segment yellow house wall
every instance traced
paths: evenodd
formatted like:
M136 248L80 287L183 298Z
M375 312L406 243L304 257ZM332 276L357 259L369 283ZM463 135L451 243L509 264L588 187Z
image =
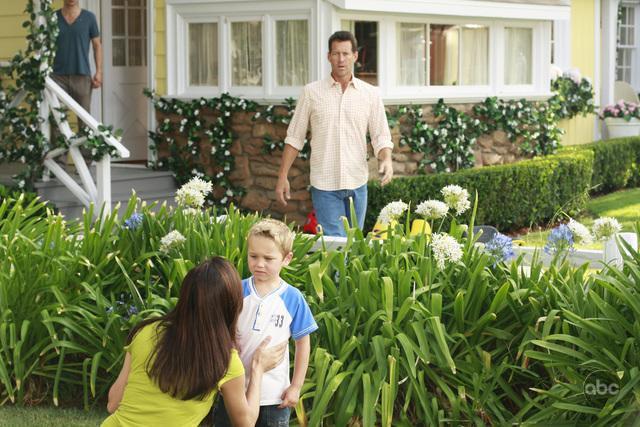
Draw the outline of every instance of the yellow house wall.
M154 44L155 88L159 95L167 95L167 78L166 55L166 15L165 0L154 0L154 13L155 17L154 21Z
M595 20L596 6L594 0L571 1L571 66L578 68L584 77L589 77L594 83L595 69L595 30ZM560 125L566 132L562 140L562 145L573 145L589 143L594 140L594 125L595 115L589 115L585 117L579 116L569 120L561 120Z

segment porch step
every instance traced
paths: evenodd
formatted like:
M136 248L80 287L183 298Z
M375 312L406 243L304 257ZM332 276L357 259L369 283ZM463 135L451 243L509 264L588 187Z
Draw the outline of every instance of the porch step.
M172 173L167 171L155 171L144 167L133 165L112 165L111 172L112 202L112 209L118 202L124 207L131 196L133 189L140 198L148 203L156 201L160 204L165 201L173 205L177 186ZM84 206L60 181L53 177L48 182L40 181L35 184L38 195L45 200L51 201L62 214L69 219L81 217ZM79 176L71 175L81 186ZM91 173L95 180L95 168L90 168Z

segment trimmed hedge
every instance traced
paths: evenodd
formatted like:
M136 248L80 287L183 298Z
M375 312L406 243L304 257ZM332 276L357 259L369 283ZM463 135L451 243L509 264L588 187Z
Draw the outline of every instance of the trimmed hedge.
M594 155L593 150L575 150L512 164L470 169L452 173L415 176L395 179L384 188L377 182L370 182L368 186L369 194L369 203L365 229L371 229L375 223L379 212L389 202L401 199L406 202L411 202L412 208L422 201L429 199L442 199L439 189L450 184L456 184L468 189L472 196L477 191L479 198L476 223L494 225L502 231L512 230L548 221L561 211L574 215L585 207L592 178Z
M563 148L563 152L577 152L585 150L593 151L594 156L593 173L591 184L591 192L595 194L600 194L607 193L627 187L640 187L640 137L629 137L610 140L601 141L588 144L567 147Z

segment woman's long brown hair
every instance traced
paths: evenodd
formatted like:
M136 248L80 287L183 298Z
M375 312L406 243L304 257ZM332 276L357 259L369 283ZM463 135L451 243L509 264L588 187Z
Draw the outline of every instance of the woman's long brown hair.
M217 388L217 384L227 371L235 339L237 319L242 308L242 286L238 273L231 263L221 257L213 257L189 271L183 280L178 302L174 310L159 318L145 320L136 326L129 335L129 343L141 328L154 322L158 322L159 339L147 362L147 372L163 392L181 400L202 399Z

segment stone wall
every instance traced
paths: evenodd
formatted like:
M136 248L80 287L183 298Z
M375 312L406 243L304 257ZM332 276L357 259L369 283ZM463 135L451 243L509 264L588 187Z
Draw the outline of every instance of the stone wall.
M297 158L288 174L291 188L291 198L286 207L277 202L274 191L277 180L281 151L276 151L271 154L263 154L264 138L267 134L274 139L283 139L286 135L286 125L268 123L262 120L256 122L252 120L253 113L234 113L232 120L232 130L236 138L230 151L235 159L235 169L230 176L231 182L247 190L240 203L241 207L251 210L261 211L279 218L285 216L288 220L303 224L312 208L309 190L309 161ZM509 141L506 134L500 130L490 135L484 135L478 139L475 150L476 167L514 162L520 159L517 147ZM399 145L401 132L410 132L408 126L402 122L390 131L395 145L393 159L395 176L408 176L417 174L422 154L412 153L409 147ZM370 149L369 174L371 179L378 178L377 163ZM433 122L434 118L430 114L431 106L424 106L425 118L426 122ZM212 113L203 112L201 116L205 119L216 119ZM206 165L210 174L215 175L215 165ZM460 105L458 109L470 109L472 105ZM174 135L178 144L182 143L180 135ZM159 114L157 120L162 121L166 116ZM172 121L181 120L176 117L168 116Z

